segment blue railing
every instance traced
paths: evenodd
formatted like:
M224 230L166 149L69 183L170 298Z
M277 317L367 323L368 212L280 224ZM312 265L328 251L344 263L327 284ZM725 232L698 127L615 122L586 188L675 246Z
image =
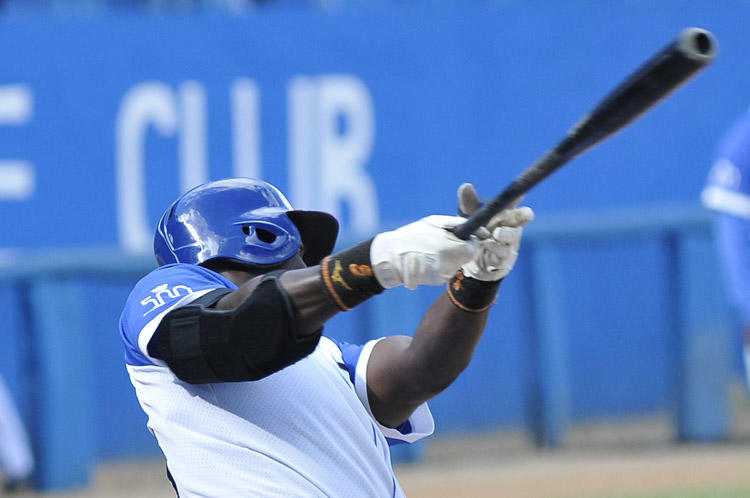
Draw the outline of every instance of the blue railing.
M616 242L631 244L644 240L658 241L667 255L662 273L666 324L672 336L674 357L667 359L673 369L672 399L666 408L673 408L675 435L680 440L703 441L718 440L726 437L729 417L726 392L732 365L731 319L723 296L721 282L713 252L710 213L699 206L653 206L591 214L547 216L530 226L523 242L530 253L533 317L532 364L532 399L538 400L531 408L531 423L535 441L540 445L557 446L563 442L570 419L569 363L565 340L571 332L568 325L570 313L579 311L565 308L566 284L562 276L561 245L587 246ZM612 350L612 368L616 368L616 350Z
M697 207L659 206L594 214L556 216L542 215L526 230L520 271L529 290L525 305L530 315L527 397L530 401L522 423L528 425L538 445L556 446L564 443L566 431L572 420L569 340L576 331L570 329L571 313L587 313L567 307L569 281L564 270L568 251L615 243L628 245L644 239L655 242L667 255L659 280L660 289L665 293L665 323L673 342L671 398L664 408L674 408L676 437L689 440L715 440L726 436L728 418L726 388L732 363L730 327L713 258L709 214ZM93 464L103 456L154 454L154 448L142 445L127 451L106 448L112 441L102 443L98 427L105 423L98 407L106 402L95 385L107 379L102 369L111 363L122 369L121 352L113 345L115 359L99 348L92 351L92 334L104 334L116 343L113 331L116 316L106 317L113 325L111 330L92 332L89 314L98 301L85 291L86 282L115 282L124 290L155 266L150 256L126 256L113 248L67 251L7 251L0 255L0 285L11 286L21 295L24 309L20 310L28 325L32 353L29 413L38 464L37 483L42 489L56 489L87 484ZM416 298L388 298L386 293L358 315L350 315L358 340L384 334L395 320L415 323L422 311ZM132 406L136 403L132 392L116 394ZM612 368L617 368L617 355L612 351ZM108 303L116 310L122 303ZM119 445L128 447L127 437Z

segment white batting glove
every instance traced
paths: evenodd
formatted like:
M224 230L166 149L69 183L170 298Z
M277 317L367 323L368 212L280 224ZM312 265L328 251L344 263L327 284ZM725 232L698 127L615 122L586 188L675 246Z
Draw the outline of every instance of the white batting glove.
M477 256L479 242L475 236L466 241L460 239L447 230L463 223L465 219L461 217L435 215L427 217L392 231L381 233L374 238L370 250L370 255L373 272L380 285L387 289L401 285L413 290L419 285L441 285L453 277L457 270Z
M517 259L522 235L522 228L534 219L534 214L530 207L515 208L520 198L508 208L491 218L486 227L478 231L479 248L476 258L462 266L462 271L464 275L483 281L497 281L505 277L512 269ZM467 183L460 186L458 192L460 212L468 216L474 213L481 205L479 198L473 185Z

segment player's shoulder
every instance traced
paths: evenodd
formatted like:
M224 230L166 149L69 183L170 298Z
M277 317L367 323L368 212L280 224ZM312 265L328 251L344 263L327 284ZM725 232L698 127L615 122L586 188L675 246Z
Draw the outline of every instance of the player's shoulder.
M719 142L717 152L717 159L726 159L730 161L740 168L750 168L750 160L746 160L750 157L750 111L735 121Z
M186 302L212 289L225 288L234 290L238 287L221 275L208 269L196 265L186 264L172 264L160 267L147 274L136 283L126 301L120 319L120 331L125 341L134 347L142 330L147 327L150 322L167 311Z
M342 354L339 342L326 336L321 336L321 337L315 352L328 359L337 363L342 362Z
M731 135L741 135L746 138L750 139L750 110L742 115L732 123L730 130L728 134Z
M178 263L163 266L155 269L140 279L133 288L126 302L126 306L158 307L158 302L178 298L206 288L219 288L223 287L237 289L234 284L221 275L208 269L195 265Z
M355 384L356 373L358 368L365 370L360 363L360 360L364 360L365 367L369 360L369 356L375 344L383 338L380 338L368 341L363 344L356 344L350 343L325 336L322 336L316 352L323 354L329 360L334 362L340 368L346 371L352 384Z
M357 357L361 351L364 345L348 343L325 335L321 337L318 348L335 358L341 360L344 356L349 357Z
M179 263L173 263L156 268L143 277L139 282L154 280L189 280L212 281L222 283L231 284L231 282L220 274L202 266L193 264Z
M732 214L738 214L743 217L747 217L750 212L750 111L736 121L720 141L716 153L713 164L709 172L707 180L707 186L702 193L702 201L707 207Z

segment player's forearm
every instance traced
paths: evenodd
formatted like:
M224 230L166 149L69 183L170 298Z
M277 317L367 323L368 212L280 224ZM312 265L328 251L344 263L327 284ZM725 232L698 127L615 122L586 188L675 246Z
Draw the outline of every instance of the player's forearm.
M375 417L384 425L396 427L405 421L420 404L435 396L449 386L469 364L486 324L489 309L494 301L500 281L510 272L517 258L523 226L533 220L533 210L513 207L500 213L491 219L486 229L477 234L477 251L473 258L458 266L461 270L453 274L444 294L433 303L416 330L413 339L404 336L386 338L376 344L370 356L367 372L369 403ZM481 204L474 187L466 183L459 190L459 211L470 216Z
M314 266L308 268L289 270L281 275L280 281L295 310L294 322L295 328L300 336L307 336L315 333L332 317L340 311L322 291L320 279L320 266ZM258 286L263 277L257 276L242 284L238 289L224 297L217 303L216 308L222 310L232 310L237 308L249 298Z
M340 311L346 311L351 309L384 290L374 275L370 259L370 249L373 238L345 250L326 257L319 265L309 268L288 272L281 276L282 285L292 301L297 315L298 329L301 334L313 334L321 328L324 323Z
M370 406L377 420L388 427L396 427L404 422L418 406L438 394L450 385L468 365L486 324L488 312L472 313L459 309L446 294L442 294L433 304L421 321L413 337L395 336L386 338L377 343L371 355L368 367L368 394Z
M452 236L446 229L459 223L464 218L439 216L432 216L393 231L385 232L352 247L326 257L315 267L287 270L280 278L283 289L293 306L296 329L300 335L310 335L318 332L325 322L340 311L348 311L387 288L403 284L414 289L417 285L442 283L459 266L473 257L477 249L474 241L462 241ZM220 301L218 307L222 309L235 309L251 296L262 277L257 276Z
M286 272L281 277L281 283L292 301L297 314L297 331L302 335L309 335L316 332L331 318L341 310L325 295L321 288L320 267L315 266L308 268Z
M388 338L392 350L379 357L393 360L392 371L400 370L398 382L382 384L397 387L385 395L394 415L383 417L392 422L399 419L402 423L416 407L448 387L468 365L486 324L489 306L497 289L490 285L491 290L482 299L481 307L486 309L481 312L471 312L461 308L462 304L451 300L447 293L440 296L427 311L417 328L412 339L399 343L399 339ZM340 310L326 293L321 291L320 267L286 272L281 278L282 284L294 304L301 334L312 334Z
M485 328L488 316L488 310L477 313L465 311L459 308L449 299L445 292L432 305L421 321L408 348L412 362L410 366L414 380L413 388L421 399L420 403L434 396L449 386L468 365Z

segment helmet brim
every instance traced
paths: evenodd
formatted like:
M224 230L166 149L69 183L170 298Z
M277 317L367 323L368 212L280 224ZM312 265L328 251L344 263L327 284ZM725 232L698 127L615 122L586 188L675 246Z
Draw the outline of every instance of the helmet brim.
M330 255L334 248L339 230L339 224L335 217L325 212L297 210L290 210L286 214L299 231L304 247L304 251L303 260L307 266L313 266L319 264L324 257Z

